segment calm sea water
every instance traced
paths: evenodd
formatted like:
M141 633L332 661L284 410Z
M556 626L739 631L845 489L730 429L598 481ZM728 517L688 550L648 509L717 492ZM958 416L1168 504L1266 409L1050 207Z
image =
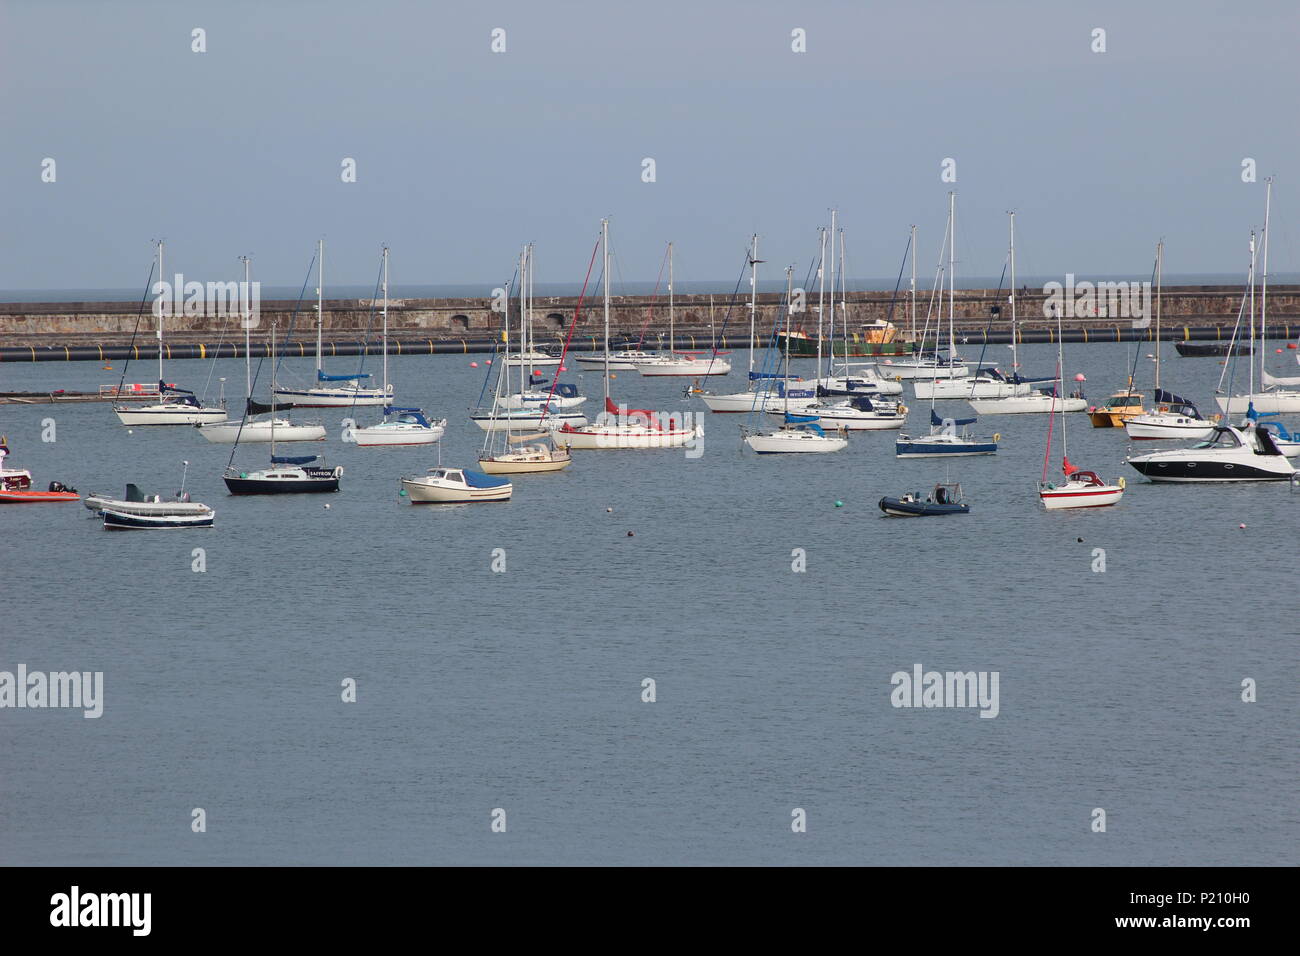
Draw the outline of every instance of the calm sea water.
M104 716L92 721L71 710L0 710L0 861L15 864L683 863L798 864L1295 864L1297 855L1297 540L1300 499L1281 484L1206 487L1150 486L1124 464L1126 436L1070 416L1070 458L1107 476L1127 475L1129 492L1117 508L1046 514L1036 501L1046 423L1038 415L984 420L980 432L1003 434L998 456L948 463L895 460L892 432L856 435L841 455L760 458L741 450L738 416L706 416L704 455L690 460L679 451L583 452L565 474L519 478L509 504L416 508L397 496L397 477L438 464L438 449L361 449L338 440L340 412L324 411L332 439L314 447L346 469L340 495L231 499L219 478L230 452L183 428L125 430L106 405L0 407L15 464L82 490L119 490L128 480L167 494L189 459L188 489L218 510L214 531L107 534L80 504L0 509L0 669L104 671ZM450 419L441 462L472 465L482 434L465 416L482 383L481 356L394 359L399 397ZM894 709L892 673L924 669L1000 672L999 716L982 720L975 709ZM881 495L926 488L949 472L974 502L971 516L928 521L884 520L875 506ZM0 389L91 388L119 376L89 363L0 366ZM1072 348L1066 366L1087 375L1093 401L1123 384L1131 350L1118 345ZM612 386L632 406L689 410L677 383L627 373ZM1216 360L1169 358L1166 385L1211 409ZM172 362L167 378L201 387L209 365ZM1025 370L1051 374L1052 347L1026 347ZM576 376L596 406L602 385L596 372ZM242 383L242 364L220 362L215 374ZM1242 679L1258 681L1258 703L1240 701ZM490 832L492 809L506 809L507 833ZM1089 831L1095 807L1107 810L1107 833ZM807 811L807 833L791 833L792 809ZM249 446L237 461L256 466L267 446ZM357 703L340 701L343 679L357 680ZM195 807L207 811L207 833L190 832ZM57 442L39 440L45 418L56 420ZM793 549L806 551L807 572L791 572ZM657 701L641 702L643 678L656 681ZM206 549L206 572L192 571L193 548ZM490 570L496 548L505 549L506 573ZM929 407L913 401L910 422L924 423ZM1105 549L1106 571L1093 572L1094 548ZM147 362L127 379L149 380Z

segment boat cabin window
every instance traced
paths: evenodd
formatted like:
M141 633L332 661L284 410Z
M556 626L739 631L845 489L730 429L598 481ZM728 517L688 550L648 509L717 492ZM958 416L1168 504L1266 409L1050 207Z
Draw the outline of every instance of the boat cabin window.
M446 471L443 469L431 469L428 474L435 479L440 479L446 477Z
M460 471L448 470L445 474L445 476L448 480L457 481L462 481L463 477Z
M1240 441L1232 431L1217 431L1209 438L1195 445L1194 448L1200 449L1219 448L1233 448L1240 447L1242 443Z

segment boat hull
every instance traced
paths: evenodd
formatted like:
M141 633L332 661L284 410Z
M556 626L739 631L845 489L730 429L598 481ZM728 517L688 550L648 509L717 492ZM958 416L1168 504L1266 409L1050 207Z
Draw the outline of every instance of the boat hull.
M1216 397L1216 401L1222 411L1230 415L1245 415L1252 402L1256 412L1261 414L1272 413L1300 413L1300 391L1275 391L1228 397L1220 396Z
M882 330L874 334L854 333L848 343L840 339L822 339L821 354L839 357L875 357L904 356L914 352L914 344L896 338L895 330ZM789 355L796 357L816 357L819 353L817 337L796 334L789 336ZM787 335L777 332L778 349L785 352Z
M670 361L638 363L633 366L644 377L697 377L727 375L731 370L731 366L726 360L717 359L713 360L681 361Z
M571 449L598 450L655 449L683 447L703 436L702 427L686 428L652 428L641 425L591 425L571 430L560 428L553 430L552 435L557 445L566 445Z
M479 469L488 474L530 474L556 472L563 470L572 463L572 457L567 456L544 459L512 460L507 457L497 458L479 458Z
M105 530L146 530L196 528L214 528L215 513L209 509L205 514L174 515L144 514L134 514L105 509L101 512Z
M998 446L995 441L964 440L948 441L928 441L924 438L910 439L902 437L896 442L896 458L922 458L991 455L997 452Z
M1200 421L1182 416L1171 416L1154 415L1129 418L1123 424L1129 438L1135 440L1199 440L1207 438L1213 433L1214 427L1212 423Z
M446 420L440 420L429 427L399 423L389 423L351 429L350 435L359 447L413 446L435 444L445 434Z
M227 475L223 478L231 495L261 495L284 494L325 493L338 491L341 468L337 467L332 469L322 468L299 469L300 474L294 477L278 478L267 477L264 473L247 473L239 475Z
M1013 414L1075 412L1087 411L1087 403L1085 399L1072 398L1052 400L1050 396L1029 395L1017 396L1001 399L967 400L977 414Z
M275 399L283 403L292 403L295 407L324 408L363 406L379 406L392 404L393 392L391 388L385 393L382 389L310 389L300 390L278 388L274 390Z
M230 422L199 424L198 429L203 437L210 442L219 444L252 443L311 441L324 441L327 434L324 425L295 424L285 421L277 421L273 429L269 422L261 421L246 423Z
M849 445L847 439L833 436L793 436L776 433L750 435L745 440L746 444L758 454L790 454L829 453L841 451Z
M454 504L504 501L510 500L512 493L512 485L508 484L493 488L463 488L429 484L416 479L402 479L402 486L412 504Z
M529 432L547 428L552 422L559 426L567 423L576 428L586 425L589 420L582 414L548 414L544 419L538 414L525 414L515 413L493 415L487 414L477 414L470 417L484 431L499 432L503 431L522 432Z
M969 514L971 506L964 504L937 504L932 502L906 501L891 497L884 497L878 502L880 510L887 515L897 517L942 516L958 514Z
M0 504L9 503L45 503L75 500L80 500L80 495L76 492L56 492L10 489L12 490L0 490Z
M1133 468L1153 482L1192 483L1254 481L1288 481L1295 470L1285 465L1287 458L1275 459L1276 464L1267 467L1236 461L1217 461L1211 458L1197 460L1183 459L1163 459L1153 455L1128 460Z
M166 403L133 408L114 406L115 413L123 425L132 427L174 425L195 425L220 422L226 419L227 415L225 408L209 407L196 408L192 406Z

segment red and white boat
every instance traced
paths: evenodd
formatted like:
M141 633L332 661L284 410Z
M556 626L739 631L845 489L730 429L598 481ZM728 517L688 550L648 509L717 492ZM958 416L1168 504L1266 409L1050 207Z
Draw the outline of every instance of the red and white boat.
M594 422L577 427L567 423L553 427L551 434L557 445L566 445L573 449L643 449L684 447L703 435L702 426L689 424L684 418L676 415L663 416L650 410L621 407L606 397L606 413L597 416Z
M1039 489L1040 499L1047 510L1106 506L1116 504L1123 496L1125 484L1124 477L1119 478L1116 484L1108 484L1093 472L1075 468L1065 459L1064 466L1066 481L1062 484L1040 482Z
M9 452L5 439L0 436L0 503L32 503L81 500L77 491L66 487L60 482L51 482L47 491L33 490L31 473L24 469L10 469L4 467L4 460Z

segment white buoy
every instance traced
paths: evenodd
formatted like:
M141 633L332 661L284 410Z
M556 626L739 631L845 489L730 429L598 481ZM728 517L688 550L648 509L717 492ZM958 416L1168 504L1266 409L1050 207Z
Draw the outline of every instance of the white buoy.
M329 510L331 507L331 505L327 503L324 506L325 510Z

